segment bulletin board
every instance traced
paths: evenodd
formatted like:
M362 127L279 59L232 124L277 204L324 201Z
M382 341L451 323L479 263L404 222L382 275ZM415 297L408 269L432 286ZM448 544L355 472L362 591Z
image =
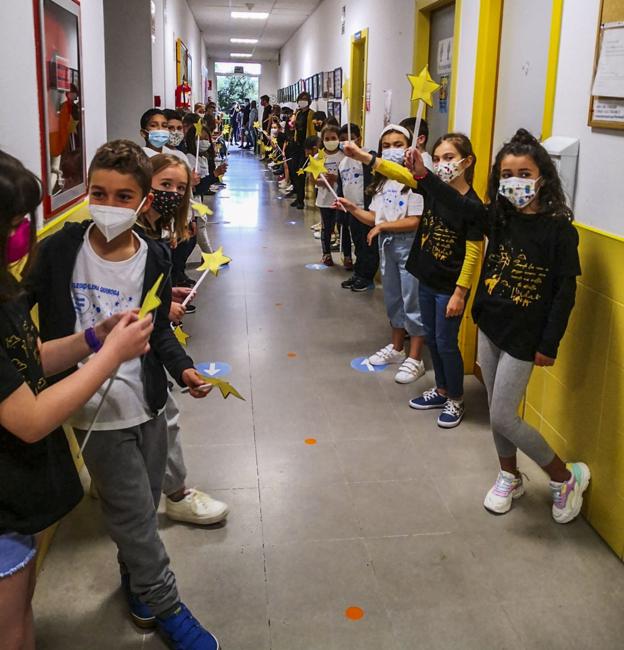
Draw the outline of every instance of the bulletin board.
M588 122L589 126L599 128L624 130L624 0L601 0L600 14L596 42L596 48Z

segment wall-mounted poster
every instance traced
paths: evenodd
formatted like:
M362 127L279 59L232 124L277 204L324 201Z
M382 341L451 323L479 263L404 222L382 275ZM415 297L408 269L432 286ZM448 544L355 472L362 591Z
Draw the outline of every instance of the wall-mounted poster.
M42 152L43 212L44 220L50 219L72 203L83 197L86 192L86 179L82 101L81 58L80 5L72 0L38 0L34 3L35 33L40 58L38 62L40 127L42 134Z
M316 91L317 93L316 98L318 99L322 97L323 95L323 77L322 73L318 73L315 75L316 85Z
M177 84L175 92L175 100L176 108L183 109L190 109L192 104L192 90L191 86L192 78L192 59L186 46L179 37L176 42L176 78Z
M326 111L328 117L333 117L334 115L334 102L327 102L327 106Z
M328 101L328 113L335 117L339 124L342 125L341 112L342 106L340 101ZM330 109L332 113L329 113ZM331 109L330 108L331 105Z
M334 86L334 96L337 100L342 98L342 68L340 67L333 70Z
M327 97L332 99L335 95L334 94L335 91L334 86L334 76L333 71L326 73L327 75Z

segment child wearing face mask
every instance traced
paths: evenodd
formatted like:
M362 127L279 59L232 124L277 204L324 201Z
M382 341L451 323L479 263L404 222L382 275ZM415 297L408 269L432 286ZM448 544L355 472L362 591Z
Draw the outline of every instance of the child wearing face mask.
M219 644L180 601L167 553L159 536L156 508L160 499L168 451L168 431L164 408L167 401L167 379L165 368L179 385L189 387L192 397L206 397L203 378L195 371L193 362L174 337L169 321L171 296L170 261L161 244L138 236L133 229L138 214L150 210L153 199L151 164L138 145L121 139L101 146L96 153L88 171L89 208L93 221L70 223L45 241L33 271L32 296L38 302L44 340L72 333L86 326L95 327L105 316L138 306L161 275L160 305L154 313L150 347L141 360L120 364L100 410L104 388L70 419L80 444L84 443L87 428L94 427L82 455L96 487L109 534L117 546L122 586L132 619L142 628L157 627L166 640L181 650L218 650ZM100 347L100 341L92 336L89 340L94 351Z
M298 109L293 116L294 130L292 148L292 153L289 152L289 157L293 157L293 163L292 170L297 171L304 165L306 158L304 147L306 139L316 135L313 119L314 114L310 107L311 102L311 98L310 94L304 91L297 98ZM296 198L290 206L299 209L304 209L305 191L306 178L305 175L291 175L296 194Z
M484 508L495 514L504 514L510 510L514 499L520 498L525 491L521 474L517 465L517 449L521 450L542 468L549 477L553 500L552 515L557 523L569 523L579 514L590 479L590 469L582 462L565 464L538 432L517 414L534 365L553 366L575 300L576 278L581 272L578 254L578 235L572 224L573 214L567 205L559 176L552 160L541 144L523 128L497 153L488 184L489 205L480 214L488 243L471 315L478 326L478 359L488 394L491 425L500 466L496 481L485 497ZM459 207L464 201L446 185L436 183L430 187L437 199ZM425 174L423 167L413 166L415 177Z
M368 235L369 246L378 235L384 299L392 330L392 341L369 358L370 365L401 364L395 376L395 382L405 384L417 381L425 372L422 356L424 341L424 330L418 296L418 280L406 270L405 265L414 241L423 211L423 198L404 184L376 174L373 184L368 191L373 195L369 210L364 210L348 199L340 198L337 203L344 205L350 213L364 224L373 226ZM408 129L395 124L389 124L381 133L378 154L367 154L354 145L344 144L344 152L349 155L359 152L358 157L366 164L374 164L377 157L403 165L406 150L411 142L412 136ZM406 333L410 335L409 355L405 358L404 351Z
M169 136L169 140L166 146L174 150L178 150L184 139L185 134L182 114L178 110L166 109L164 111L164 115L167 121Z
M81 501L83 490L62 425L74 412L81 408L114 373L117 366L145 353L153 327L150 319L139 320L129 311L103 319L91 330L76 329L64 337L42 343L31 319L27 293L10 271L10 265L23 258L28 258L24 268L24 284L29 281L33 260L29 253L36 247L35 212L42 199L41 182L15 158L0 150L0 604L0 628L3 648L35 648L35 636L31 603L35 581L36 536L71 511ZM90 356L93 337L102 342L101 350L72 375L50 387L46 378L70 368Z
M316 206L320 209L321 217L321 228L322 256L321 263L327 266L334 266L331 250L331 241L336 225L338 225L341 239L341 249L344 260L344 268L351 271L353 267L351 255L351 242L348 225L343 216L349 213L334 207L334 196L325 183L319 178L316 182L317 189ZM343 153L340 149L340 129L333 126L325 126L321 132L321 138L324 164L328 171L324 175L328 183L336 190L338 185L338 172L339 166L344 157Z
M419 297L426 337L434 368L436 386L409 402L410 407L419 410L442 409L437 421L441 428L453 428L461 423L465 412L463 396L464 365L458 343L459 330L474 272L481 255L482 229L477 216L483 211L482 203L472 186L476 159L470 140L461 133L449 133L438 139L433 148L433 174L429 173L419 149L410 149L408 159L425 197L425 209L416 240L406 266L407 270L419 279ZM455 203L451 204L435 194L440 190L452 190Z
M147 110L141 117L140 122L140 134L146 143L143 149L144 153L149 157L162 153L175 155L186 162L186 157L183 153L175 148L169 148L170 135L167 118L165 114L165 109L152 108Z

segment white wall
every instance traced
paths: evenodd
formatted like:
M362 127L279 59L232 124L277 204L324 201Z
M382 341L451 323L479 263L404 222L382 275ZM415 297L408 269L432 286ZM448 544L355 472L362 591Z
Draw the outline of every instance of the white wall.
M163 105L168 108L175 108L176 68L176 40L180 37L188 49L192 59L192 78L190 82L193 93L193 103L203 99L201 76L202 52L205 58L205 46L201 34L194 17L188 6L186 0L157 0L162 4L164 18L161 31L157 26L156 43L153 48L164 52L164 88L162 92Z
M259 97L265 94L269 95L272 104L275 101L278 87L279 87L279 68L276 61L260 61L262 67L262 71L259 80Z
M369 28L368 53L368 81L371 85L371 110L366 117L366 146L376 147L379 134L383 128L384 90L392 90L392 119L397 122L409 115L411 88L405 74L412 71L414 39L415 4L412 0L325 0L284 46L281 51L281 65L279 69L279 88L319 72L342 67L345 79L349 74L351 35L365 28ZM342 5L346 5L346 26L344 36L340 32L340 18ZM325 100L319 100L320 108L325 109ZM346 118L343 104L343 123Z
M455 39L459 36L459 50L456 86L456 98L450 97L450 101L455 107L453 130L470 135L472 124L472 115L474 96L475 73L480 7L480 0L463 0L461 8L460 35L455 35Z
M621 179L624 166L624 135L621 131L592 129L587 124L587 119L592 80L596 33L600 0L566 0L564 7L553 129L553 135L568 136L580 138L580 149L575 202L575 216L578 221L613 234L624 236L624 219L622 215Z

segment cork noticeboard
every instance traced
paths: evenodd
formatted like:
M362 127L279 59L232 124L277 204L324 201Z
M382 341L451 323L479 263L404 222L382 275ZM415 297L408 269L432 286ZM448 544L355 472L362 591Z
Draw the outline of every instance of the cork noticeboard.
M596 128L615 129L624 130L624 96L601 96L592 94L590 101L588 125ZM599 62L605 30L610 29L624 30L624 0L601 0L601 3L595 50L594 73L592 80L592 90Z

